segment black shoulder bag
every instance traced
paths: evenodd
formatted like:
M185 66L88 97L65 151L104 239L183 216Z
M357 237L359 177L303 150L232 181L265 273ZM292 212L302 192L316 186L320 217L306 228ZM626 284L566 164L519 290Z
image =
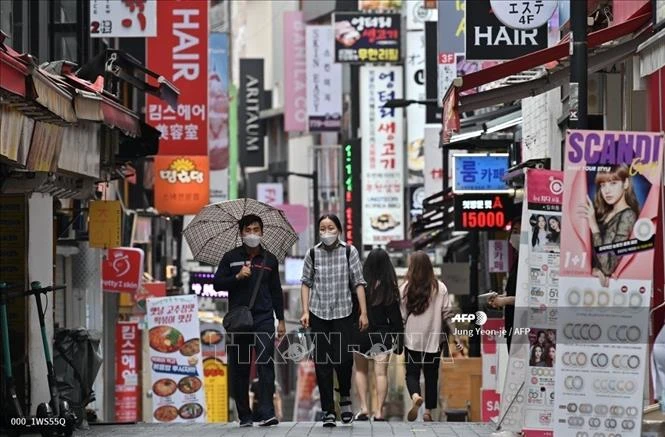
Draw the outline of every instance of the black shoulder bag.
M253 331L253 317L251 311L254 305L265 269L264 269L267 257L265 253L264 253L259 274L254 286L249 306L238 306L230 310L223 318L223 325L226 332L236 333L249 332Z

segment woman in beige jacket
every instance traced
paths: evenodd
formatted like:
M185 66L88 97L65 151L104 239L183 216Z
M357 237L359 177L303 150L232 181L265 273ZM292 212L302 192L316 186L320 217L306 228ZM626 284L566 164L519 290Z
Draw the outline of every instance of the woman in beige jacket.
M438 376L442 344L447 344L446 330L449 335L453 333L450 318L451 305L446 286L436 279L430 258L426 253L419 251L411 255L405 283L400 287L402 317L405 322L404 343L406 366L406 382L412 401L412 406L407 416L408 421L413 421L417 418L419 409L423 402L420 385L420 376L423 371L425 380L425 411L423 417L424 421L432 421L431 410L437 408L438 394ZM461 350L462 346L458 339L454 337L458 350Z

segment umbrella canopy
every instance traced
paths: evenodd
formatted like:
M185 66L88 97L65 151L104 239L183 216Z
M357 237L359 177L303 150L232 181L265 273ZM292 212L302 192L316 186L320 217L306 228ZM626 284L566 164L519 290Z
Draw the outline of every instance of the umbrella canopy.
M239 226L239 222L245 215L255 215L261 218L263 222L263 235L261 245L276 256L278 260L283 261L288 251L298 241L298 236L282 211L271 206L253 199L240 199L211 204L201 210L183 232L184 236L192 251L195 260L205 263L215 265L219 264L224 254L242 244Z

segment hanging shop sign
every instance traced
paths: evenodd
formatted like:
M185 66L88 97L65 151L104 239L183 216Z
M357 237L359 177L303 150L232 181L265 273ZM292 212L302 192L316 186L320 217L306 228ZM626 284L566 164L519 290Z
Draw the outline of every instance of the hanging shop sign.
M238 115L238 142L240 146L240 162L246 167L263 167L265 163L264 127L259 117L264 93L264 59L240 59L240 81Z
M490 0L492 12L501 23L513 29L534 29L547 24L548 21L558 8L558 0Z
M120 248L110 248L102 262L102 287L104 291L111 292L122 292L135 293L141 285L143 274L144 251L138 248L118 247Z
M507 213L507 209L509 205L509 200L508 195L492 194L466 194L454 196L455 206L455 229L460 231L481 230L497 230L505 228L508 222Z
M547 23L536 28L530 29L513 29L500 22L492 12L490 0L475 0L466 2L466 58L470 60L502 60L513 59L548 47L548 32Z
M561 306L559 301L560 267L560 244L563 235L562 230L563 172L557 171L528 169L525 176L525 189L522 215L517 277L515 313L508 369L501 399L506 431L523 432L528 437L550 435L555 424L554 415L558 407L555 402L556 382L567 377L566 373L555 367L562 353L562 343L561 332L558 328L558 321L569 309Z
M284 187L282 183L258 183L256 188L257 190L257 200L272 206L284 204Z
M122 209L120 201L92 201L89 205L89 246L92 248L100 248L104 249L121 246L122 226Z
M216 32L209 35L208 106L208 154L210 162L210 202L214 203L228 200L229 134L229 44L228 34Z
M209 193L210 187L208 179L209 173L207 156L167 156L157 155L154 160L154 174L155 208L162 214L180 215L197 214L203 207L209 203Z
M200 297L223 298L228 298L228 291L216 291L214 288L214 273L198 271L189 271L189 294L193 294Z
M425 181L423 173L425 165L424 146L426 107L415 103L407 107L407 147L408 181L409 185L421 184ZM406 99L413 100L426 100L425 73L425 34L423 30L407 32L406 44L407 54L405 72Z
M399 62L401 58L401 14L339 13L334 13L335 43L335 62L342 63L384 63Z
M98 0L89 0L90 6L90 37L94 38L153 37L157 35L157 0L134 0L120 1Z
M198 297L194 295L185 295L160 298L152 298L147 301L147 317L149 333L149 345L150 369L153 397L153 421L159 423L189 423L194 422L205 423L206 417L203 364L201 354L200 327L198 313Z
M192 155L208 155L208 128L206 119L208 94L208 2L194 2L158 1L156 14L159 18L156 37L146 39L146 65L149 70L160 72L181 91L176 108L171 107L167 102L146 93L147 122L161 132L159 144L159 155L187 154ZM113 2L121 4L126 2Z
M308 128L310 132L333 131L340 131L342 121L342 65L335 63L333 39L334 32L332 26L306 26L306 40L307 44L306 57L307 70L306 81Z
M123 423L139 421L140 415L140 399L141 395L139 381L141 358L141 333L136 322L126 322L118 321L116 325L115 346L115 421Z
M441 129L439 125L426 125L425 129L424 148L424 157L425 161L424 176L424 181L425 197L431 196L439 192L443 189L443 182L445 176L443 166L443 154L439 144L439 133Z
M466 34L465 25L465 18L466 0L438 0L438 19L437 32L438 52L443 53L459 53L463 54L465 51L465 38Z
M307 130L307 82L306 37L304 15L302 11L286 11L284 15L284 88L285 92L284 101L284 128L286 132L303 132Z
M361 114L363 195L362 199L363 229L363 245L384 245L391 240L404 240L404 206L403 143L404 139L403 128L403 118L400 109L384 107L385 101L402 98L402 67L385 67L363 66L360 71L360 102Z
M565 310L559 317L558 329L561 359L557 361L557 373L567 375L556 380L554 430L557 435L574 432L579 418L564 407L579 399L579 393L585 392L585 401L593 405L611 405L610 411L597 413L601 433L619 433L625 437L640 437L643 411L641 407L648 365L643 358L648 357L650 308L653 280L654 251L660 210L663 134L645 132L593 131L568 130L566 139L563 214L566 219L562 223L560 296ZM625 414L619 419L614 420L619 409ZM582 366L585 360L590 364L586 367Z
M430 21L436 21L438 17L436 9L436 2L434 9L427 8L424 0L406 0L404 4L406 15L406 30L411 31L424 30L425 22Z
M344 144L343 151L344 161L343 165L344 179L344 239L347 243L355 246L360 251L362 236L360 226L356 225L362 222L361 178L360 170L361 162L361 142L357 139L350 139Z
M510 191L503 177L509 167L509 158L508 154L499 153L495 154L476 154L457 154L453 156L453 193L459 193L482 192L508 192Z

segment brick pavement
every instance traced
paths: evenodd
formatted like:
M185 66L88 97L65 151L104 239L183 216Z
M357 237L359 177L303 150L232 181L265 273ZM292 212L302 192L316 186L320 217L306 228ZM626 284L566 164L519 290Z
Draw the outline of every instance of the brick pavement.
M472 423L435 422L426 424L421 422L382 422L378 423L366 422L358 422L351 425L339 425L335 428L323 428L321 423L307 422L285 422L275 427L263 428L256 426L252 428L239 428L237 423L221 424L178 424L170 425L150 424L93 426L87 431L77 431L74 435L78 437L225 437L235 436L240 437L304 437L315 436L356 437L394 437L402 436L425 437L489 437L493 430L488 424Z

